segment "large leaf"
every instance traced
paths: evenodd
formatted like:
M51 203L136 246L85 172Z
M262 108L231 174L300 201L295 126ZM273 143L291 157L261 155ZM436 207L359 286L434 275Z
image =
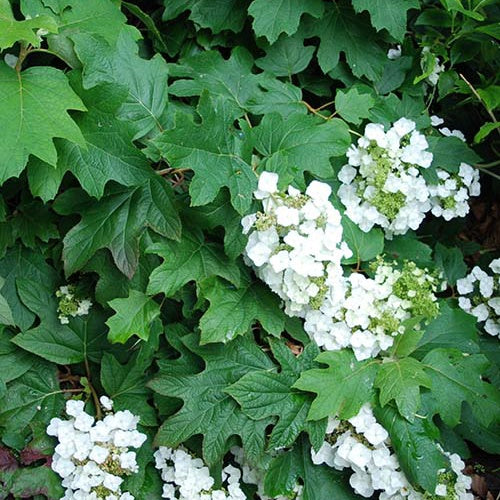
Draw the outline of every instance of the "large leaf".
M116 312L105 322L109 328L108 339L115 344L117 342L124 343L135 334L141 339L146 340L149 338L151 323L160 315L160 306L152 299L143 293L136 290L131 289L128 298L117 298L109 302L109 306Z
M1 61L0 66L0 102L2 102L2 112L0 116L0 128L2 132L0 139L0 184L9 178L20 174L27 163L29 155L33 155L52 165L56 164L57 154L53 139L57 136L84 147L84 140L79 128L67 113L68 109L85 110L83 103L70 87L66 77L62 71L51 67L32 67L19 73Z
M2 327L0 330L0 397L3 397L6 391L6 384L11 381L21 376L31 368L35 361L35 357L24 351L11 342L10 337Z
M78 210L82 215L82 220L67 233L64 239L63 257L67 275L71 274L82 268L99 249L108 248L111 252L116 265L128 278L132 277L137 267L139 255L139 239L147 226L163 236L178 239L180 235L180 222L173 204L171 191L168 185L159 178L154 178L141 186L129 189L114 187L109 189L107 195L97 202L88 199L77 206L70 203L75 195L74 190L67 191L57 199L55 210L64 214Z
M353 252L352 256L343 260L343 264L352 264L370 260L383 253L384 248L384 236L382 232L379 228L374 228L368 232L363 231L347 217L343 217L342 222L344 239L348 246Z
M418 0L353 0L354 9L358 12L365 10L369 12L373 26L378 30L385 29L395 38L399 41L402 41L406 32L407 16L408 9L418 9L420 5Z
M117 111L118 118L132 123L135 131L134 140L142 137L155 127L161 128L159 119L167 104L167 80L168 74L167 65L159 54L149 60L143 59L137 55L138 48L134 34L127 29L122 29L115 46L110 46L104 39L86 34L73 35L75 50L83 65L83 83L85 88L91 88L102 83L112 84L116 87L124 88L126 95L125 101Z
M104 315L93 306L89 315L70 319L69 324L65 325L60 323L57 312L58 302L55 296L54 290L48 289L44 284L24 279L17 279L17 287L20 298L27 307L40 318L40 324L32 329L22 332L15 336L12 341L17 345L30 352L58 364L69 364L81 362L87 359L98 362L101 358L107 344L105 334Z
M360 94L356 88L352 88L344 92L341 90L337 91L335 98L335 108L339 115L347 121L354 124L359 125L363 118L369 118L369 110L374 106L375 101L371 95L363 93Z
M260 124L249 131L255 142L256 149L263 155L262 168L273 171L278 167L280 175L284 174L283 169L288 165L294 169L288 173L292 178L297 177L300 181L306 171L324 178L332 176L333 170L330 161L331 157L344 155L351 142L350 136L347 125L342 120L336 119L326 121L308 115L296 114L291 115L286 119L275 113L265 115Z
M437 483L439 470L447 468L448 464L441 450L438 446L435 426L428 419L418 418L411 422L400 416L395 408L388 405L383 409L375 408L374 412L378 421L388 432L391 439L391 444L395 451L402 469L408 479L413 485L422 487L430 493L434 493Z
M240 273L237 265L230 261L216 244L206 242L203 234L199 229L185 227L179 242L164 240L149 247L147 252L159 254L165 261L151 273L147 292L151 294L163 293L168 297L173 295L187 283L192 280L199 282L211 276L221 276L238 287Z
M385 362L381 364L376 378L374 384L380 391L379 399L382 407L394 399L400 414L410 421L414 420L416 412L420 405L420 386L429 388L432 385L429 376L425 373L423 365L417 360L410 357Z
M323 500L327 499L344 500L352 500L359 498L345 480L341 473L325 465L314 465L311 459L310 445L303 435L294 448L279 455L271 462L265 477L265 492L273 498L280 495L292 498L294 488L300 478L304 484L301 497L304 500Z
M335 5L328 6L324 15L318 20L311 20L307 24L307 36L321 38L317 55L320 66L324 73L328 73L338 65L341 51L345 53L347 61L353 74L358 77L364 76L373 81L377 81L382 74L384 65L386 61L386 54L377 43L378 39L368 20L362 16L356 15L347 2L336 2Z
M4 280L1 292L11 311L15 324L22 330L28 329L33 323L35 316L21 301L17 292L16 284L17 280L25 279L44 284L51 289L55 289L57 283L59 278L53 268L49 266L42 255L19 246L11 249L6 253L5 257L0 260L0 275Z
M305 107L301 102L301 93L300 89L290 84L286 84L267 74L256 75L252 71L254 63L253 58L249 52L242 47L236 47L232 52L231 57L225 60L218 51L207 51L192 57L182 59L179 65L170 65L170 76L183 78L174 82L169 89L170 93L179 97L194 96L199 96L206 90L213 96L223 98L224 105L238 116L242 116L246 112L260 113L276 111L286 116L292 112L305 111Z
M210 97L208 93L204 93L200 99L198 110L201 120L200 124L194 122L191 116L184 114L176 114L175 129L167 130L151 142L172 167L190 169L195 173L189 187L193 205L203 205L214 200L221 188L227 186L230 191L232 204L240 214L244 214L250 207L253 192L258 181L251 167L251 145L242 139L241 134L232 126L235 118L234 108L226 99Z
M427 405L433 413L438 413L444 422L454 428L461 420L462 404L465 400L470 406L474 415L481 425L486 427L500 415L500 393L492 385L481 379L480 374L484 373L489 364L488 360L485 356L477 354L467 355L456 349L446 349L438 348L428 353L422 361L423 366L431 381L431 391L427 398Z
M237 336L246 334L251 328L257 319L265 330L275 336L279 336L284 329L285 323L285 317L280 307L280 299L260 282L252 283L248 278L242 279L239 288L214 277L203 281L200 285L200 294L210 302L210 306L200 320L201 338L201 343L220 342L225 342Z
M198 373L186 373L186 367L181 366L178 373L173 366L165 373L160 372L149 384L152 389L162 395L182 399L184 404L179 411L165 420L158 433L156 440L157 445L164 445L176 447L190 437L198 434L203 435L203 456L208 464L214 464L220 460L229 448L231 436L237 435L241 437L244 450L249 459L255 463L264 451L265 429L273 420L267 419L256 421L246 416L235 401L225 390L249 371L272 369L272 362L252 340L245 338L239 338L226 345L221 344L198 347L198 336L190 335L181 339L185 346L202 357L205 362L205 369ZM192 364L190 370L196 369Z
M254 18L252 26L257 36L265 36L270 43L274 43L282 32L292 36L297 31L301 17L306 13L317 18L323 14L324 7L322 0L304 0L300 2L296 2L292 0L281 0L277 2L269 2L265 0L253 0L247 12Z
M374 382L378 368L378 361L373 360L357 361L352 351L346 349L339 351L329 351L321 353L316 359L319 363L327 364L328 368L317 368L305 371L298 380L293 387L301 390L315 393L316 397L311 407L308 418L312 420L318 420L329 416L347 419L356 415L365 403L371 401L374 395Z
M272 416L277 416L279 420L272 430L269 440L268 448L272 450L291 446L302 431L307 431L315 448L319 449L324 439L326 428L326 419L315 422L307 422L306 418L312 402L312 397L294 390L292 386L299 377L302 372L314 366L313 359L319 354L319 349L314 343L310 343L299 356L294 356L291 351L282 341L271 340L270 345L275 359L279 362L281 369L255 371L248 373L225 391L237 400L245 414L256 420Z
M40 46L40 40L34 30L40 29L52 32L57 32L57 25L53 18L46 16L41 16L31 19L26 19L19 21L16 20L12 12L11 4L9 0L0 0L0 50L8 48L20 41L36 46Z
M47 424L51 418L60 414L64 404L64 398L59 386L56 367L42 360L38 360L29 371L9 384L7 393L0 401L0 426L5 427L6 430L18 433L34 418Z

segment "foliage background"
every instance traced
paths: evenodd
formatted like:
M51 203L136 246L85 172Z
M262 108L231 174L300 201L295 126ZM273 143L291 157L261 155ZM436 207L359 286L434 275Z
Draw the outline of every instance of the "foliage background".
M240 441L251 460L269 465L266 482L270 496L286 493L300 476L308 499L352 498L343 474L310 462L309 449L323 440L326 413L315 410L313 393L291 388L305 371L317 379L302 387L321 395L338 383L338 399L350 397L342 381L354 370L357 380L369 380L366 393L347 407L329 402L329 411L347 418L368 399L380 406L377 416L388 429L405 473L415 485L431 491L442 459L435 453L436 442L467 457L470 442L489 453L498 453L498 396L492 387L499 382L497 340L479 336L474 319L457 309L452 287L472 263L486 263L499 254L496 247L481 248L463 219L446 224L431 220L417 233L385 241L378 229L365 234L348 222L346 233L358 266L383 252L443 270L452 288L442 297L441 315L428 326L418 343L393 353L398 364L436 377L445 370L446 399L402 376L399 393L387 395L383 381L374 385L378 362L355 362L349 352L322 354L318 365L318 349L309 342L299 322L283 315L277 298L249 272L240 257L246 242L240 227L241 216L256 210L251 199L259 171L278 171L282 183L302 187L314 177L337 186L336 173L343 164L347 148L367 121L388 124L404 115L427 127L431 113L444 117L446 126L463 130L472 149L454 138L438 137L430 144L436 163L452 172L464 160L483 170L483 199L487 205L499 193L496 170L499 137L495 113L499 105L498 66L499 6L488 0L358 0L346 1L189 0L120 2L109 0L0 0L0 182L0 320L3 325L0 343L0 497L60 498L60 480L46 465L55 444L44 434L47 422L62 411L66 393L82 393L92 407L94 393L110 395L118 409L127 408L141 416L141 424L150 437L140 454L141 472L128 481L128 489L138 498L159 498L160 480L151 463L153 444L187 444L216 469L230 446ZM57 319L55 289L69 280L95 302L90 314L62 326ZM425 82L433 62L421 57L423 47L429 47L447 67L435 88ZM413 418L403 407L408 394L421 399L418 409L426 418ZM386 52L401 43L403 56L389 61ZM286 346L305 345L303 355L295 358ZM286 446L286 454L274 459L268 450Z

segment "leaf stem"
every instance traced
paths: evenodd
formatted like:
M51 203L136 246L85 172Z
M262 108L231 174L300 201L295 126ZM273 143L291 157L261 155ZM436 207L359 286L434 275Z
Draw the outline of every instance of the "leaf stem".
M91 376L89 363L87 357L85 357L85 366L87 378L88 385L91 392L95 407L96 411L96 417L99 421L102 417L102 413L98 395L96 391L91 382Z

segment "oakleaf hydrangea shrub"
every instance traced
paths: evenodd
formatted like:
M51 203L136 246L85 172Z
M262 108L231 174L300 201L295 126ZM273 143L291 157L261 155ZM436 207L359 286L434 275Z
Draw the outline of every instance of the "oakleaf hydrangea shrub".
M468 474L491 472L489 455L499 454L499 243L497 235L499 182L498 7L492 1L382 1L348 0L185 2L0 0L0 497L93 500L223 500L351 500L355 498L467 500L478 493Z

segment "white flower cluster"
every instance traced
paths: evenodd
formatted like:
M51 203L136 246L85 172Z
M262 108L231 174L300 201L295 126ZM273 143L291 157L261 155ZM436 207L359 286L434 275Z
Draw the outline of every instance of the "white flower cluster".
M397 457L391 450L389 437L387 432L376 420L369 404L365 404L356 416L346 421L329 419L326 439L317 453L311 448L312 461L316 464L324 463L339 470L350 468L354 471L349 481L355 492L364 497L371 497L376 491L380 491L379 500L421 500L429 498L428 494L423 494L415 490L410 484L401 469ZM467 492L471 485L471 479L462 473L465 464L461 460L459 456L446 454L450 460L453 473L439 472L438 478L439 484L431 498L442 497L457 500L473 500L473 495Z
M241 470L231 465L227 465L222 471L222 481L223 485L221 489L213 489L215 481L202 459L193 457L183 446L176 449L161 446L154 454L157 469L161 470L161 477L164 482L162 497L171 500L246 500L246 496L239 486L242 474Z
M70 315L72 317L87 315L92 305L91 301L87 299L79 299L75 294L76 290L74 285L63 285L56 291L56 295L59 299L58 314L59 312L58 318L61 324L68 324Z
M297 483L294 488L292 494L288 496L280 496L272 498L264 494L264 483L265 471L255 467L252 467L248 462L245 457L243 449L240 447L232 447L230 450L234 457L235 462L241 467L243 481L247 484L251 484L257 486L257 497L260 500L301 500L302 494L303 486Z
M136 430L139 418L127 410L112 413L112 401L104 396L99 400L107 413L104 419L95 421L94 417L84 412L84 401L68 400L66 404L66 412L71 418L67 420L53 418L47 428L47 434L58 438L59 442L56 447L51 468L63 478L62 485L67 489L62 500L134 500L130 493L121 491L122 477L138 471L135 452L128 448L140 448L146 439L146 435Z
M405 332L404 320L421 315L427 321L437 316L439 309L435 292L443 285L438 278L430 274L427 270L417 267L415 263L406 261L400 270L394 264L379 259L371 266L375 271L374 277L370 278L358 273L352 273L343 283L339 281L337 287L345 290L345 299L337 302L330 300L330 294L326 294L324 302L318 310L311 310L306 314L304 328L319 346L329 350L336 350L350 346L358 360L374 357L381 351L387 350L394 343L394 337Z
M311 182L304 194L290 185L286 193L278 190L278 175L274 173L264 172L259 177L258 189L254 194L256 198L262 201L263 211L242 218L243 232L249 236L245 251L246 263L254 266L258 276L276 293L285 301L285 310L289 315L303 317L309 309L318 307L322 304L327 293L333 294L342 293L336 286L342 275L341 259L352 255L351 251L342 239L341 215L328 200L332 190L327 184L316 181Z
M342 184L337 192L346 209L346 215L366 233L377 224L384 229L388 238L395 234L404 234L410 229L416 230L429 211L448 220L454 217L467 215L469 208L467 201L470 196L477 196L480 190L478 172L463 162L457 174L451 174L441 169L435 169L439 180L436 185L427 183L421 170L429 168L433 160L433 155L428 150L428 143L426 137L416 129L416 123L406 118L399 118L386 133L382 124L371 123L366 126L364 135L358 139L357 145L352 144L347 152L348 162L339 172L338 177Z
M492 261L489 266L494 276L489 275L479 267L475 266L470 273L464 278L457 280L457 290L460 295L458 301L461 308L466 312L475 316L480 323L484 323L484 330L490 335L500 337L500 258Z

